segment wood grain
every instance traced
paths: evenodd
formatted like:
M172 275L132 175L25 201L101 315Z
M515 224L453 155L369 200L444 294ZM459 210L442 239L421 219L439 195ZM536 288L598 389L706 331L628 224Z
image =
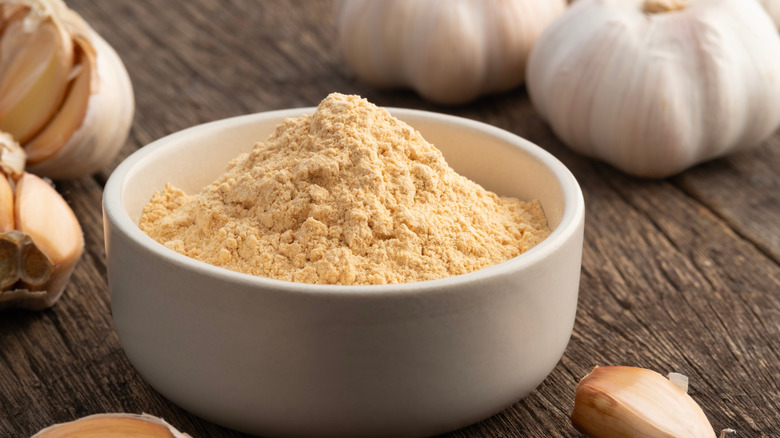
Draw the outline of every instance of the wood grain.
M452 437L580 437L569 423L576 383L595 365L623 364L684 373L691 379L691 395L700 403L716 429L734 427L741 437L780 437L780 198L780 134L758 148L704 164L666 180L641 180L628 177L604 164L581 157L567 149L536 114L523 87L459 107L438 107L405 90L377 90L352 77L334 44L333 4L329 1L177 0L70 0L70 4L117 50L127 65L134 86L137 109L130 138L115 162L94 177L57 182L57 187L73 207L85 231L87 248L61 301L45 312L5 311L0 316L0 437L25 437L50 424L101 412L145 412L160 416L194 437L236 437L243 436L189 414L166 400L145 383L125 357L113 327L106 277L101 205L102 188L114 167L132 152L165 135L199 123L252 112L315 105L331 91L360 94L378 105L432 110L480 120L521 135L550 151L572 170L583 188L587 209L579 309L570 345L554 372L531 395L489 419L446 435Z

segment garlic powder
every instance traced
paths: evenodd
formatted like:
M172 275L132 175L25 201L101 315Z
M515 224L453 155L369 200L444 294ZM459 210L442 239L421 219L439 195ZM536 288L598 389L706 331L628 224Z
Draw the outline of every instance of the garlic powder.
M423 139L419 132L361 97L333 93L323 100L313 114L285 120L265 142L256 144L251 151L233 160L224 174L198 194L190 196L170 185L154 195L144 210L139 227L151 237L175 251L210 264L245 273L303 283L357 285L421 281L462 274L505 261L533 247L550 233L540 204L495 195L450 169L439 150Z

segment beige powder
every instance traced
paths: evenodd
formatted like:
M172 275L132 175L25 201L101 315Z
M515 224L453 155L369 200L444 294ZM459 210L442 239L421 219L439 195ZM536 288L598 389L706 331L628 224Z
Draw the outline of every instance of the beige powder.
M296 282L324 284L381 284L428 280L471 272L509 259L533 247L550 233L539 203L499 197L450 169L439 150L424 140L418 132L380 108L358 97L333 93L321 102L315 113L284 121L265 143L257 143L250 152L235 159L226 172L197 195L190 196L171 186L153 196L139 221L142 230L171 249L198 260L240 272Z

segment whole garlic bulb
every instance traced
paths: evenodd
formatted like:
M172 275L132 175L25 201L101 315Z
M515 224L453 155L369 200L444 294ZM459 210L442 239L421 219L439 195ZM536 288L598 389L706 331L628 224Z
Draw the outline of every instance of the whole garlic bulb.
M529 58L527 86L533 105L562 141L580 153L601 159L630 174L645 177L670 176L698 163L742 149L758 145L774 132L780 123L780 37L768 15L757 1L730 0L578 0L538 40Z
M24 148L27 155L27 170L54 179L81 177L96 172L115 157L127 138L134 112L134 98L130 79L124 65L113 48L61 0L1 0L0 6L0 130L11 134Z
M410 87L429 100L443 104L462 104L481 95L505 91L517 86L523 82L527 57L534 43L545 27L566 10L566 0L459 0L437 1L402 0L342 0L337 6L338 43L347 63L358 77L371 84L385 88Z

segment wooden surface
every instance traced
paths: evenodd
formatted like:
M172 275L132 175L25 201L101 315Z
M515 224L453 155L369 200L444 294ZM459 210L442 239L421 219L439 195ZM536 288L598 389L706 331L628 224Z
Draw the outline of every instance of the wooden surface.
M568 350L550 376L531 395L490 419L447 435L453 437L579 437L569 423L576 383L595 365L624 364L689 375L692 393L717 429L735 427L741 437L780 437L780 170L780 133L757 149L702 165L667 180L647 181L630 178L605 165L576 155L559 142L535 113L523 88L457 108L437 107L406 91L380 91L356 80L345 67L334 43L335 32L330 1L116 0L71 0L69 4L115 47L128 67L135 88L137 109L129 140L114 164L93 177L57 182L57 187L73 207L84 229L87 248L62 299L51 309L40 313L15 310L0 313L0 437L25 437L50 424L100 412L145 412L160 416L194 437L240 437L237 433L202 420L173 405L147 385L126 359L113 328L106 277L101 210L102 185L122 158L157 138L199 123L253 112L315 105L331 91L360 94L378 105L434 110L483 121L523 136L554 154L570 168L582 186L587 207L584 252L578 315Z

